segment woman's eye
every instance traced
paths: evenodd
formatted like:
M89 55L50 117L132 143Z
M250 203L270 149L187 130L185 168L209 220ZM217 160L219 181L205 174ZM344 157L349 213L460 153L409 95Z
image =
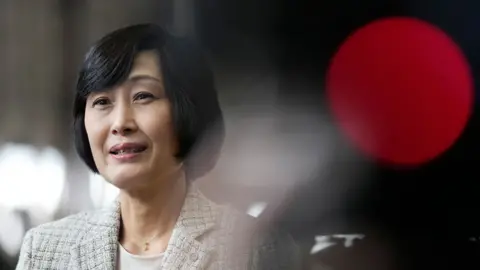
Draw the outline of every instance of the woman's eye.
M109 100L104 98L100 98L102 99L98 99L93 102L92 106L105 106L109 104Z
M134 100L139 100L150 99L154 97L151 93L150 93L143 92L139 93L134 96Z

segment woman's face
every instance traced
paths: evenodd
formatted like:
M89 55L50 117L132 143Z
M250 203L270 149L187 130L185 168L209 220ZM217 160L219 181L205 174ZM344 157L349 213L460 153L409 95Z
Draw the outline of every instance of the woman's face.
M85 115L85 126L95 163L101 175L120 189L133 189L148 186L157 179L175 169L178 165L175 155L177 145L173 130L170 102L166 97L157 53L151 51L139 53L136 58L131 72L126 82L106 91L92 93L87 99Z

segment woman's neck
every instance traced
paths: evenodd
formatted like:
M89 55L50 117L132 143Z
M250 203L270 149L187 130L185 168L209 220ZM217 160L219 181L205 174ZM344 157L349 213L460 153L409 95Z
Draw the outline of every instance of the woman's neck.
M171 179L162 179L158 187L149 187L142 190L130 191L122 191L120 197L120 202L122 222L120 237L120 244L130 252L136 254L151 254L160 253L164 251L167 245L175 224L182 208L187 190L187 184L183 171Z

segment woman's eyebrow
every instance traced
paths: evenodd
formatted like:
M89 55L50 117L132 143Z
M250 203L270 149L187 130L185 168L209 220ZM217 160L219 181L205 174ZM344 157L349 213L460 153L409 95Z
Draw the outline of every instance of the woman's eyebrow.
M150 75L135 75L127 79L127 81L136 82L144 80L153 81L160 83L162 83L161 79L158 78Z

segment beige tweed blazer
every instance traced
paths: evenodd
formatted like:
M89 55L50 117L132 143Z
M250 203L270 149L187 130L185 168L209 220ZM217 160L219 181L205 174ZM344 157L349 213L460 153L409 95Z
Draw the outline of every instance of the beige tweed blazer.
M290 270L299 269L298 250L289 235L278 232L260 233L255 227L255 220L228 207L217 205L206 198L194 186L190 186L182 209L165 252L163 269L216 269L220 270L237 269L269 269ZM116 200L112 206L101 210L79 213L54 222L41 225L28 231L24 239L16 270L79 269L99 269L112 270L116 269L118 246L118 239L120 224L120 203Z

